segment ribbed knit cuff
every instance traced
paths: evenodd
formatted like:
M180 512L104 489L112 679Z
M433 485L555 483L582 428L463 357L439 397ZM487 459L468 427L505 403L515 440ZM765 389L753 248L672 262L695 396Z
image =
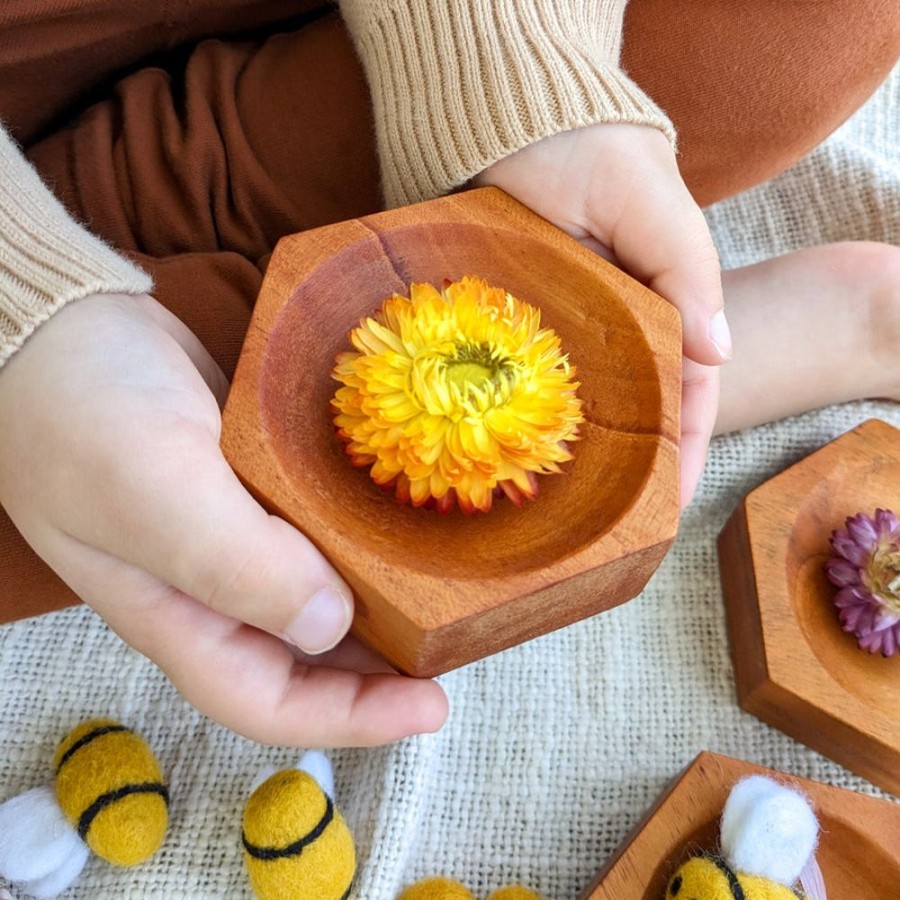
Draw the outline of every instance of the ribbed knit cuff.
M372 93L384 191L389 206L397 206L441 195L465 182L501 158L544 137L590 124L615 123L647 124L663 130L674 144L674 130L663 112L618 68L625 0L368 0L342 0L341 9L365 68Z
M75 222L43 183L4 129L0 126L0 366L10 358L37 326L67 303L97 293L145 294L152 289L152 278Z

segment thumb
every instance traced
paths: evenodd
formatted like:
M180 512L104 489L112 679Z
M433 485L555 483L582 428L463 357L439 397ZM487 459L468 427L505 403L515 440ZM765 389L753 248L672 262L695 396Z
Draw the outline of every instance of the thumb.
M197 440L156 465L153 477L131 482L117 503L117 529L103 543L105 550L144 570L222 614L274 634L312 655L335 646L349 630L353 613L352 591L308 538L285 521L266 512L242 486L209 434L201 434Z

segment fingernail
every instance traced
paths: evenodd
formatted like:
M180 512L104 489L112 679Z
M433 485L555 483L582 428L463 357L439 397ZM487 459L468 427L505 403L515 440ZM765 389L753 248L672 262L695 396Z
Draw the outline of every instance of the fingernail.
M722 359L727 360L731 358L733 353L731 335L724 310L720 310L710 319L709 326L709 337Z
M324 587L312 595L296 618L287 629L285 635L288 640L306 653L315 654L321 653L334 647L344 636L350 624L353 612L352 599L342 592L332 587Z

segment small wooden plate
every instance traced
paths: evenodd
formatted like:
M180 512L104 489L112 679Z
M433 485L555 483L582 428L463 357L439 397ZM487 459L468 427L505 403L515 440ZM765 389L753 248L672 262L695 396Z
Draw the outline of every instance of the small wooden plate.
M677 532L680 387L680 323L673 307L496 189L485 189L321 228L283 239L271 259L224 413L223 450L240 477L261 502L308 534L346 579L358 599L353 631L401 671L420 676L435 675L604 610L638 594L661 560ZM542 323L556 330L577 372L586 420L564 474L541 479L539 496L521 509L501 500L489 514L439 513L402 506L350 464L335 433L329 403L337 386L330 376L337 353L350 347L348 333L394 292L407 294L411 282L441 283L475 274L542 309Z
M878 506L900 510L900 431L883 422L871 419L750 492L729 520L719 538L719 559L739 702L746 710L886 790L900 795L900 657L884 658L859 649L856 638L842 631L832 599L836 590L827 580L822 567L831 554L829 539L834 529L843 528L847 517L863 511L871 515Z
M665 900L666 883L678 866L698 852L718 850L719 819L732 786L743 777L760 773L797 788L810 799L822 830L817 855L829 897L857 900L887 900L900 894L900 805L778 772L709 752L703 752L667 789L578 900Z

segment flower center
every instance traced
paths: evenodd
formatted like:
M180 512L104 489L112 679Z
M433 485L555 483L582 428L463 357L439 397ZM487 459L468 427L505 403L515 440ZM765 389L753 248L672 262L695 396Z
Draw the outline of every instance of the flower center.
M479 386L488 380L493 380L493 373L491 369L478 363L458 362L452 362L448 365L447 376L448 381L462 389L469 385Z
M870 583L868 588L894 613L900 615L900 549L894 543L877 546L866 569L867 579Z
M456 386L464 397L469 386L484 389L487 381L496 386L507 373L511 363L498 354L487 344L462 344L455 348L455 355L445 359L445 375L448 382Z

